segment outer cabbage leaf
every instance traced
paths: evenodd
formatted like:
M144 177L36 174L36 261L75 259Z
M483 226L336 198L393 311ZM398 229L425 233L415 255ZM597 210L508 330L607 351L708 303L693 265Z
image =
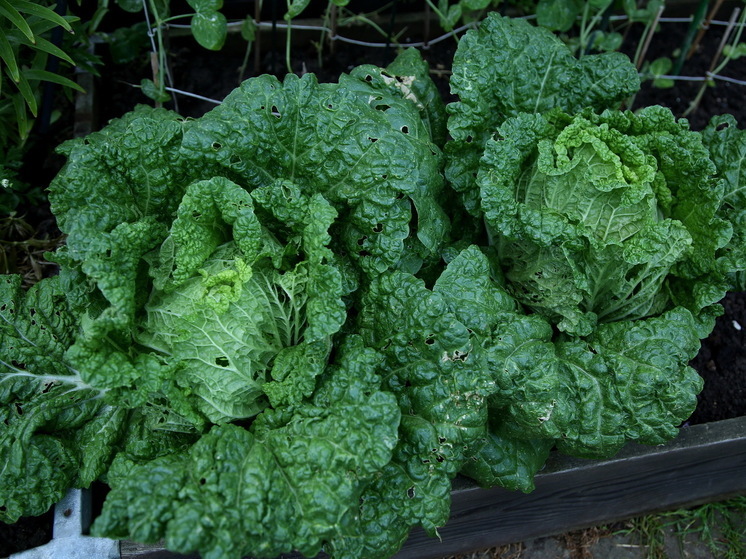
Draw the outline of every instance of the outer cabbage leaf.
M296 407L269 411L259 417L250 431L234 425L216 426L186 453L165 456L139 466L129 461L118 462L110 477L112 491L93 529L96 534L119 538L128 537L141 541L154 541L165 537L168 548L181 553L199 551L205 559L239 558L248 555L266 557L297 550L312 558L326 541L347 530L354 523L362 490L391 457L399 421L399 411L393 396L379 390L381 357L352 336L340 350L339 362L326 370L324 379L311 400Z
M43 280L24 295L20 276L4 276L0 284L0 408L0 521L12 523L22 516L43 514L72 487L86 487L105 471L112 457L113 447L122 435L125 412L105 403L105 392L87 385L63 355L77 329L77 316L70 311L57 278Z
M679 425L693 412L703 380L687 364L698 352L701 324L687 309L677 308L656 317L634 321L623 321L599 326L588 339L552 340L550 331L544 336L543 355L539 360L536 348L519 346L510 355L510 365L496 372L502 396L491 401L491 413L500 418L500 431L504 436L529 441L539 439L555 440L560 451L573 455L596 458L610 456L630 440L648 444L659 444L675 436ZM528 350L528 356L521 355Z
M465 463L460 473L474 480L481 486L486 488L499 486L512 490L520 490L527 493L535 490L534 479L537 472L542 469L554 445L554 439L525 439L503 434L500 423L500 412L490 415L490 429L486 435L472 446L469 453L470 457Z
M469 247L453 259L431 290L420 280L402 271L383 275L374 280L363 297L360 325L368 343L380 349L386 357L385 367L388 371L384 386L396 395L402 412L399 442L392 460L363 494L358 532L332 543L332 550L344 557L388 557L399 549L412 526L420 525L433 536L449 516L451 480L467 460L469 449L487 436L487 400L498 388L488 359L491 336L499 330L503 321L517 312L514 300L491 279L488 259L475 247ZM534 335L527 327L524 334Z
M363 80L376 88L391 92L411 101L417 107L431 139L436 145L442 148L446 142L447 130L447 116L444 103L440 93L429 74L429 65L423 59L419 49L411 48L401 52L391 64L384 69L371 65L361 65L351 71L350 76Z
M467 209L475 215L479 213L479 200L474 173L486 143L505 120L522 112L540 114L556 108L571 114L589 106L597 110L611 108L639 89L639 77L633 64L621 52L586 56L578 60L561 40L545 29L534 27L526 21L502 17L492 12L477 29L468 31L460 42L454 58L451 90L459 99L446 107L449 114L448 129L453 139L446 147L447 162L446 176L457 191L462 193Z
M718 170L718 176L724 180L725 186L722 205L719 210L733 225L733 236L728 244L718 254L718 266L724 274L729 274L733 284L730 288L739 291L746 291L746 227L746 130L740 129L731 114L712 118L708 126L703 132L703 141L709 150L711 158Z
M611 111L599 115L587 110L572 118L558 112L550 115L519 115L499 128L501 139L488 141L478 180L486 220L513 294L523 303L552 320L564 332L588 336L596 324L654 316L681 303L696 314L718 301L725 294L725 274L718 269L717 256L730 240L734 226L719 214L723 193L722 183L711 178L715 171L699 134L689 130L685 121L676 121L669 110L653 106L635 114Z
M184 146L189 156L198 161L206 174L225 176L250 191L284 180L294 182L305 195L322 194L339 213L337 238L343 243L340 249L347 252L367 270L378 272L397 265L406 255L404 240L411 236L418 241L413 252L420 258L433 258L447 234L448 221L438 202L443 183L439 170L440 157L414 103L395 92L378 89L358 79L343 75L339 84L319 84L311 73L299 78L290 74L282 84L270 75L249 79L226 98L222 104L198 120L185 136Z
M54 258L62 264L62 275L70 285L70 292L77 295L79 308L89 308L95 300L100 309L97 321L88 327L101 329L102 334L130 324L141 301L137 297L145 291L140 266L140 258L164 239L173 214L190 179L190 169L179 154L184 130L190 125L173 112L140 107L100 131L63 144L61 150L69 159L50 186L50 201L61 230L68 235L66 245Z

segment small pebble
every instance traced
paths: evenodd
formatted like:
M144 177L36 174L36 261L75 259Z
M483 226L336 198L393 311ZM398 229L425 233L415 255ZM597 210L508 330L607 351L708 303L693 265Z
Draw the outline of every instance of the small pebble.
M733 327L738 331L742 331L742 327L738 321L734 320L732 322Z

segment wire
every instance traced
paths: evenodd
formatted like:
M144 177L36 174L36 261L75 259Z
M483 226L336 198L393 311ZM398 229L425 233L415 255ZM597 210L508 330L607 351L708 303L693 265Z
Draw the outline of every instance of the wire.
M292 30L319 31L329 34L329 40L373 48L386 48L392 44L362 41L332 33L331 28L321 25L292 24ZM449 39L470 29L478 27L479 22L472 22L427 41L395 43L398 48L421 48L426 49L430 46ZM722 75L708 73L706 76L666 75L657 76L658 78L678 81L701 82L713 80L723 81L739 85L746 85L746 81ZM171 87L166 87L166 91L206 101L215 104L222 104L220 101ZM260 29L290 29L290 25L278 22L255 22L255 26ZM688 23L692 22L692 15L688 17L662 17L657 20L661 23ZM745 27L746 23L739 23L734 25L730 22L718 20L710 20L710 25ZM154 31L150 26L147 9L145 13L148 26L150 30L148 34L155 50ZM610 16L610 21L624 21L630 18L625 15ZM230 29L238 29L243 25L243 21L227 23ZM181 24L167 24L171 28L190 29L191 25ZM521 18L524 19L536 19L535 14Z

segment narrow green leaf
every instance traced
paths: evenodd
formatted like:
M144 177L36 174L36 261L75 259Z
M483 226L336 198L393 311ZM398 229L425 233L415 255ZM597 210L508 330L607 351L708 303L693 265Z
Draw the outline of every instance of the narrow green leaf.
M33 91L24 74L20 74L17 86L27 104L29 109L35 118L38 111L36 98L35 97Z
M31 29L35 37L42 35L54 28L58 27L58 24L54 21L43 19L36 19L28 22ZM69 26L80 21L79 17L68 15L61 17Z
M21 14L6 0L0 0L0 15L4 16L33 43L35 42L35 37L28 24Z
M73 32L72 28L67 20L53 10L47 7L42 6L26 0L13 0L13 5L18 11L30 14L52 22L62 27L69 32Z
M36 42L28 45L31 47L46 53L57 57L75 67L75 64L71 57L57 46L42 37L36 37Z
M27 79L45 81L58 84L64 87L71 88L84 94L85 91L79 84L63 76L45 70L35 69L29 69L24 72Z
M18 95L13 95L13 104L16 115L16 120L19 136L22 142L27 139L34 122L29 120L26 110L26 105L23 98Z
M20 78L19 70L12 47L9 42L5 34L0 33L0 58L4 61L7 66L9 74L13 81L18 82Z

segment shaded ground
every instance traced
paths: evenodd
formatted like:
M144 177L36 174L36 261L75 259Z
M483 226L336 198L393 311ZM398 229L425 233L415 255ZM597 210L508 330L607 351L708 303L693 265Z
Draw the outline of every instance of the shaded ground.
M609 526L595 527L550 537L546 537L456 556L449 556L442 559L743 559L746 555L746 518L740 501L737 508L727 511L728 521L723 517L724 505L718 503L690 511L677 512L634 519Z

